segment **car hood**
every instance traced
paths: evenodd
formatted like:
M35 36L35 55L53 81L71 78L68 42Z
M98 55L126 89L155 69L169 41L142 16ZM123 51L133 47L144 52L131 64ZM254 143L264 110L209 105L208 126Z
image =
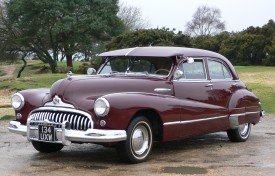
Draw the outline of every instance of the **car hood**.
M141 92L152 93L156 94L155 89L158 88L166 88L172 90L167 92L163 92L160 94L173 95L173 91L172 84L164 78L150 77L136 77L138 76L131 77L127 76L123 77L123 76L118 77L114 76L113 77L101 76L77 76L57 81L52 87L50 91L50 95L51 99L56 95L62 98L65 102L73 105L77 108L86 109L90 109L93 105L94 101L98 98L104 95L113 93L130 92Z

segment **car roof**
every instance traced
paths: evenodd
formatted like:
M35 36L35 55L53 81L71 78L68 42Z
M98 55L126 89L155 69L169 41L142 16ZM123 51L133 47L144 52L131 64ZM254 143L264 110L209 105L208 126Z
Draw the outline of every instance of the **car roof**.
M159 46L151 46L147 47L142 47L128 48L110 51L99 54L99 56L104 57L119 56L123 56L144 57L160 57L167 58L175 56L194 57L204 57L219 58L225 61L231 69L234 79L239 79L239 78L234 68L234 67L229 60L220 54L211 51L200 49L195 48L179 47Z
M224 58L223 56L217 53L205 50L193 48L179 47L158 46L153 46L151 47L142 47L128 48L110 51L102 53L98 56L108 57L109 56L138 56L143 57L141 56L154 57L168 57L177 56L196 57L209 57Z

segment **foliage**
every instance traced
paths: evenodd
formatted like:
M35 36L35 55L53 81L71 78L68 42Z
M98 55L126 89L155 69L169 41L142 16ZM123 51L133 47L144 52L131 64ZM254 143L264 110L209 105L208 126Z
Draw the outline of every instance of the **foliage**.
M57 0L53 1L49 0L42 0L38 1L34 0L10 0L7 4L7 17L16 29L20 29L20 34L17 39L18 43L26 48L30 48L41 60L50 64L52 72L56 72L56 60L57 62L59 53L63 52L66 57L68 67L72 67L72 56L75 52L88 50L92 43L96 44L98 41L110 39L110 37L119 34L124 29L121 20L117 17L118 7L118 0L92 0L88 1L84 0L73 1L61 0Z
M185 35L180 32L179 31L176 35L174 31L167 28L157 29L159 28L155 29L142 29L132 32L125 33L113 38L106 46L107 50L115 49L132 47L145 46L183 46L190 47L191 45L191 41L190 37Z
M79 66L76 72L76 73L81 74L87 74L87 71L90 66L88 63L83 63L83 64Z
M186 33L193 36L212 36L217 34L225 30L225 22L223 21L221 21L221 12L220 10L216 8L212 8L205 6L200 6L193 15L193 19L189 22L186 25Z
M98 56L96 57L94 57L94 58L90 60L90 67L95 69L98 70L102 62L102 58Z
M225 40L226 40L230 37L230 33L226 32L222 32L214 36L201 36L193 37L192 40L192 47L204 49L216 52L219 52L221 48L221 43Z
M275 39L275 24L273 20L271 20L261 28L259 27L250 27L243 31L238 33L232 34L222 42L220 48L219 52L224 55L234 63L232 64L239 65L275 65L275 48L274 43Z
M1 2L0 3L0 61L3 62L7 62L11 63L15 62L18 58L22 58L20 59L24 60L25 56L28 55L28 49L20 45L16 42L18 37L20 33L18 29L13 26L7 18L7 10L5 5ZM23 71L24 67L22 67Z

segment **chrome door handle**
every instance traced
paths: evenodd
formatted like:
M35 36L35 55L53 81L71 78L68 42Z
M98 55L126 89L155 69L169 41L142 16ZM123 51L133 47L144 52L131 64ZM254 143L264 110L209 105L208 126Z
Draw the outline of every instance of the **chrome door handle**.
M172 90L168 88L155 88L154 91L157 92L161 93L170 92Z
M204 87L212 87L214 85L212 84L208 84Z

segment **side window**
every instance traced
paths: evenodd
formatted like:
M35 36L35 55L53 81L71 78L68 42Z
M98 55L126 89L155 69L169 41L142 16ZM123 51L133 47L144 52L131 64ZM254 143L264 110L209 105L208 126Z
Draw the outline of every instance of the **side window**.
M208 64L210 79L232 79L232 77L228 69L221 63L217 61L209 60L208 59Z
M186 62L182 64L181 64L180 68L182 72L183 70L183 75L182 79L206 79L205 69L204 68L204 64L202 59L198 59L193 62L195 63L186 63Z

